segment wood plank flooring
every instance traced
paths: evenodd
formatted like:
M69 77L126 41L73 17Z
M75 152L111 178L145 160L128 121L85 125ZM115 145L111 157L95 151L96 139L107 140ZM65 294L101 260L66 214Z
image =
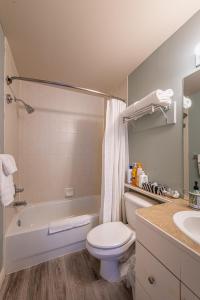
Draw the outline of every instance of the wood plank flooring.
M99 263L97 260L90 256L88 252L85 250L80 252L64 256L41 264L6 276L0 292L0 299L3 300L132 300L132 296L131 289L127 289L123 282L110 284L99 277Z

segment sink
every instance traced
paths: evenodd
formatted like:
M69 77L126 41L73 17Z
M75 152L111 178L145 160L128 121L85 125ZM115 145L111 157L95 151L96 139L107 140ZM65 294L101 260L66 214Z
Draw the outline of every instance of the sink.
M200 244L200 211L180 211L182 212L175 213L173 216L173 220L177 227L184 233L194 241L199 244Z

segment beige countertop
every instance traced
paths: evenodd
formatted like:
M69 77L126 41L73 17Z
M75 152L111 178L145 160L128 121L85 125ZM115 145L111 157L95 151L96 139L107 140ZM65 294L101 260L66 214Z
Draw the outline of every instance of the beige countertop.
M183 245L200 255L200 245L194 242L186 235L181 231L178 228L174 223L173 220L173 216L176 212L190 210L192 209L188 206L188 201L181 199L176 199L178 200L174 200L170 203L166 203L149 207L147 208L142 208L137 210L137 215L153 225L154 226L155 226L163 232L180 242Z

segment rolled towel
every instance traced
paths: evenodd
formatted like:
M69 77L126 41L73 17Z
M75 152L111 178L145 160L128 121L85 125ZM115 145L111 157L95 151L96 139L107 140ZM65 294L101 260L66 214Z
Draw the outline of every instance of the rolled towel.
M0 154L0 160L2 161L3 169L4 172L6 176L7 176L11 175L17 171L17 168L15 160L13 156L8 154Z
M3 162L1 158L0 160L0 199L2 203L4 206L8 206L10 203L14 201L15 187L14 189L13 176L11 175L5 175L5 173L3 169Z
M129 106L122 112L121 116L124 117L129 117L134 113L142 109L151 105L160 105L164 107L165 106L171 104L172 100L171 98L174 94L173 90L171 89L164 91L158 89L158 90L155 91L146 96L140 100L135 102Z
M59 232L68 230L86 225L90 223L91 221L91 216L89 215L81 215L79 216L69 217L62 219L54 221L53 221L49 224L49 228L48 230L49 234L51 234Z
M158 105L165 106L169 104L171 104L172 100L171 97L174 95L173 90L169 89L165 91L159 90L157 90L151 93L142 99L134 103L134 108L135 112L147 106L152 105Z

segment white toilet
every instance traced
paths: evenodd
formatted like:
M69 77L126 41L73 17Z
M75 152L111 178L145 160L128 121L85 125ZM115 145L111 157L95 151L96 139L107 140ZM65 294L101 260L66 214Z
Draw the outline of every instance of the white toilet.
M125 206L128 225L121 222L110 222L99 225L90 231L87 236L86 247L91 255L101 260L100 275L106 280L110 282L116 282L121 280L120 266L119 261L132 244L134 243L136 238L135 230L135 222L136 218L135 211L137 208L148 207L157 203L155 201L141 195L134 193L129 192L124 195Z

